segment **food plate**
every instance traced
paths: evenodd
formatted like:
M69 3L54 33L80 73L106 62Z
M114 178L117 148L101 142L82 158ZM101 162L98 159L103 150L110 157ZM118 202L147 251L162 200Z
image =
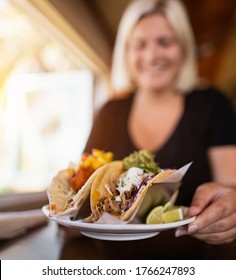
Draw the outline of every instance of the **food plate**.
M49 216L49 205L45 205L42 209L44 214L50 219L62 225L76 229L80 230L83 235L93 238L104 240L123 241L144 239L156 236L162 231L173 229L181 226L186 225L194 221L195 217L188 218L181 221L163 224L128 224L102 224L86 223L81 220L71 221L69 213L68 215L53 216Z

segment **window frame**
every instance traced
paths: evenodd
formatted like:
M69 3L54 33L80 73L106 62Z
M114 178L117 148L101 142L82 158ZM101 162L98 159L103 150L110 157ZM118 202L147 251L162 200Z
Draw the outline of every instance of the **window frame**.
M35 24L47 31L50 36L68 49L68 52L76 65L80 68L89 68L94 74L95 80L102 80L105 86L108 87L109 83L109 66L96 52L88 43L73 27L56 9L49 1L45 0L36 1L34 0L9 0L13 5L21 10L25 15L33 20ZM4 194L0 196L0 211L4 212L7 211L16 211L40 208L44 205L48 203L47 192L48 191L16 193ZM96 103L94 108L96 111ZM99 76L102 79L98 79Z

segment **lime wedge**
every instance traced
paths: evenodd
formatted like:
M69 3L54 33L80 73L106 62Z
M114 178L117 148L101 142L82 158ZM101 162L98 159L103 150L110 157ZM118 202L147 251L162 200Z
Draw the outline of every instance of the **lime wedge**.
M175 208L167 211L163 213L163 219L165 223L176 222L176 221L180 221L184 219L184 216L182 207L177 207L179 208Z
M159 224L164 222L163 219L163 206L158 206L154 208L153 208L149 214L148 215L146 219L146 224Z

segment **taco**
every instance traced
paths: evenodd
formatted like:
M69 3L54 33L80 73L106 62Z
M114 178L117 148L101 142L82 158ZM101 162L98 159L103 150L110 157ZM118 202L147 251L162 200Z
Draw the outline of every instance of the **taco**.
M124 221L128 220L142 200L151 185L163 179L175 171L174 169L163 170L155 163L153 155L147 151L141 150L133 153L121 161L114 161L107 164L97 175L93 182L91 189L90 201L91 211L91 215L85 219L85 222L96 222L104 213L108 213Z
M51 183L47 191L48 196L49 200L50 213L51 215L60 214L66 214L70 213L74 211L78 211L88 196L89 196L91 187L96 177L102 169L105 164L113 160L113 154L110 152L105 153L105 152L97 149L93 149L91 154L83 154L80 163L76 167L72 167L59 171L57 175L53 178Z

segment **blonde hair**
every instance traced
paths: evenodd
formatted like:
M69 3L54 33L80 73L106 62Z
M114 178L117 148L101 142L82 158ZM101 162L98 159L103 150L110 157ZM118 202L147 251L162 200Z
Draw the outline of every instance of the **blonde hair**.
M176 89L183 93L190 91L195 86L197 78L197 70L195 54L195 44L193 34L187 13L182 3L178 0L134 0L128 7L124 13L119 26L114 49L111 73L111 88L114 93L126 94L135 91L136 87L132 82L126 61L127 42L133 29L140 19L151 14L160 12L166 18L173 28L182 47L184 55L184 61L176 81Z

